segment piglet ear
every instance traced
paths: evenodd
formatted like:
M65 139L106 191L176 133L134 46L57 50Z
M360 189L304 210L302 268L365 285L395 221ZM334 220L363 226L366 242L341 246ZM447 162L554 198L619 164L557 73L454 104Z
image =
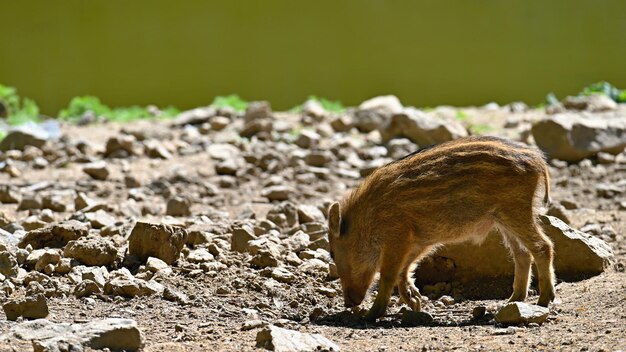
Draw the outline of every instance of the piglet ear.
M340 210L340 206L337 201L330 206L328 214L329 224L329 237L339 237L340 233L341 214Z

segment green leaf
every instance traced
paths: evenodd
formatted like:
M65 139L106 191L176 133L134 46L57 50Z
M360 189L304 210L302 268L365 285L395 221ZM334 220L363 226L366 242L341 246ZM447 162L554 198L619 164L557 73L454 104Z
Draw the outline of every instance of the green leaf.
M7 119L7 123L11 125L19 125L30 121L39 122L39 109L34 100L27 98L21 98L17 93L17 89L13 87L7 86L0 84L0 100L6 107L8 116Z
M67 109L62 110L59 114L59 119L66 120L73 122L77 122L84 115L88 112L91 112L97 116L107 116L111 114L111 109L107 106L100 102L99 98L92 96L80 96L72 98Z
M243 112L246 110L248 103L237 95L229 95L227 96L216 96L213 101L211 105L216 108L222 108L229 107L233 109L238 112Z

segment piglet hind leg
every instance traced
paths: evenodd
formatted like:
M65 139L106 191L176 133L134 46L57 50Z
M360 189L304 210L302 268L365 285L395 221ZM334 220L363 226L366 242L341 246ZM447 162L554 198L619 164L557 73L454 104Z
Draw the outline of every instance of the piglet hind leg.
M401 298L403 302L407 304L412 310L417 312L421 310L421 301L422 297L419 291L415 285L412 277L412 273L415 265L408 265L401 273L399 279L398 286L398 290Z
M532 255L530 253L523 244L522 245L513 233L509 230L505 228L500 228L506 244L509 248L515 264L515 269L513 287L513 292L508 302L524 301L527 297L528 290L531 274Z
M547 307L551 301L555 298L553 261L554 253L553 245L550 239L544 234L535 217L533 211L528 211L525 217L512 218L503 225L517 236L517 240L522 243L527 250L532 256L537 267L540 296L537 304L541 306ZM516 262L516 276L515 281L519 283L520 288L524 280L518 280L517 276L518 272ZM525 265L521 265L525 269Z

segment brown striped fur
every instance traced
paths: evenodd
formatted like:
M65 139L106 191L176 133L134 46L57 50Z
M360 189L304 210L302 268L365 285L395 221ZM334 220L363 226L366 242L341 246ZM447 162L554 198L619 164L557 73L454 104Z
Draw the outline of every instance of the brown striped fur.
M388 304L393 288L397 285L401 298L414 310L420 310L420 294L411 279L412 270L418 261L441 245L471 240L480 243L494 226L499 229L512 253L515 263L515 277L511 301L523 301L527 295L531 264L534 259L538 269L540 292L539 304L545 306L554 299L553 246L538 225L535 196L543 188L545 202L549 202L549 178L547 166L540 152L527 146L504 139L492 137L467 137L419 151L377 169L339 203L334 203L329 210L329 238L331 250L342 284L346 306L353 307L362 302L376 272L380 272L379 293L366 318L373 320L383 314Z

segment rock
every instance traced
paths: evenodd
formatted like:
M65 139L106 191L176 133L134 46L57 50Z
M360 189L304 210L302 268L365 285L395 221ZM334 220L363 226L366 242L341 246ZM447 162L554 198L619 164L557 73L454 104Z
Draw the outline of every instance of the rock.
M37 216L33 215L28 217L23 220L22 220L21 224L24 229L28 231L39 229L44 227L48 224L37 217Z
M149 296L162 293L165 287L157 282L153 281L145 281L140 279L117 277L106 282L104 286L104 293L108 295L122 296L125 297Z
M309 274L320 274L325 275L329 273L329 265L323 261L319 259L313 258L314 259L309 259L303 262L298 268L299 271Z
M350 130L354 124L354 122L350 115L341 115L331 120L330 124L334 131L337 132L346 132Z
M276 256L271 252L267 250L263 249L258 251L256 255L253 256L249 263L254 266L261 268L270 267L277 267L280 263Z
M75 220L70 220L63 223L55 224L45 228L30 231L22 238L18 244L18 248L24 248L29 245L34 249L49 247L59 248L65 246L70 240L75 240L88 234L88 227L82 223Z
M568 211L566 209L563 205L556 203L554 203L549 206L547 213L546 211L546 215L551 216L558 218L564 222L569 225L571 222L568 215Z
M487 311L486 307L484 306L477 306L473 308L472 313L472 318L475 320L481 319L482 318L486 315Z
M262 132L269 133L273 130L273 122L268 119L260 119L258 120L253 120L245 124L243 128L239 133L241 137L249 138Z
M301 130L300 134L294 143L300 147L306 149L312 148L317 146L321 138L319 134L313 131L309 130Z
M89 267L81 265L72 267L69 273L69 277L73 284L78 284L85 280L90 280L102 287L105 285L107 279L109 279L110 275L108 271L105 267Z
M231 239L231 250L239 252L247 252L249 247L249 241L253 240L257 238L252 228L248 226L241 226L243 227L235 228L233 231Z
M215 131L220 131L227 127L230 123L230 119L228 117L222 116L214 116L209 121L211 129Z
M312 205L299 205L297 208L298 213L298 217L300 224L312 222L325 222L325 217L321 210L317 207Z
M555 247L555 255L554 264L557 277L568 280L577 280L597 275L605 271L612 264L613 254L610 246L600 239L576 230L570 227L562 221L557 218L550 216L540 216L543 226L544 231L554 243Z
M359 107L355 114L355 120L354 124L361 132L370 132L378 128L388 120L393 115L402 111L403 107L398 98L392 95L385 96L380 96L364 101Z
M42 208L47 209L49 209L56 212L63 212L67 209L66 208L65 202L62 196L50 194L45 196L42 199Z
M10 204L13 203L19 203L21 200L21 195L18 190L13 187L9 185L1 185L0 188L0 203Z
M154 273L158 272L162 270L171 270L167 263L166 263L160 259L152 257L149 257L146 262L145 266L147 270Z
M245 122L248 122L259 119L267 119L272 117L272 111L270 103L266 101L256 101L254 102L250 102L247 106L246 111L244 117Z
M144 143L145 153L149 158L172 159L172 155L158 140L146 140Z
M256 340L256 347L263 348L277 352L316 351L320 350L329 351L340 351L340 347L320 334L309 334L282 328L276 326L270 325L257 333Z
M417 312L410 310L405 310L402 315L401 321L401 325L406 327L426 325L429 324L433 321L433 316L426 312Z
M255 320L248 320L244 322L241 328L242 331L246 331L255 329L256 328L262 327L266 325L263 321L258 319L253 319Z
M190 206L191 208L191 201L185 197L179 196L175 196L167 201L167 206L166 211L166 215L175 216L191 216Z
M164 299L172 302L176 302L180 304L188 304L189 302L189 298L183 293L170 287L165 287L164 291L163 292L163 297Z
M48 314L48 308L46 299L42 294L25 298L10 300L3 304L3 308L7 318L7 320L17 320L18 317L23 317L26 319L32 319L45 318Z
M265 188L261 191L261 195L267 198L271 201L284 201L289 199L293 191L290 187L282 185L275 185L277 186L272 186Z
M108 139L106 144L104 156L107 157L126 157L132 155L138 154L137 150L135 147L136 138L134 136L126 134L115 136Z
M218 175L236 175L237 171L240 169L240 165L236 159L229 159L227 160L219 161L219 162L215 164L215 170Z
M90 236L67 242L69 243L64 247L64 256L67 257L76 259L77 261L90 266L110 266L115 260L117 256L117 249L113 242L107 239L97 236Z
M108 169L107 163L102 160L91 163L87 164L83 167L83 171L94 179L99 180L106 180L110 173Z
M10 252L4 250L0 252L0 274L9 277L17 276L18 272L18 263L16 259Z
M286 283L291 283L295 281L296 277L293 273L286 268L284 267L278 267L274 269L273 269L271 273L271 277L277 281L279 282Z
M586 96L569 96L565 98L562 102L563 107L567 109L580 110L586 110L592 112L600 112L614 110L618 109L618 104L613 100L609 97L603 94L593 94Z
M61 255L56 251L47 250L41 255L35 264L35 270L40 272L45 270L45 268L49 265L55 265L59 263L61 259Z
M295 252L299 252L309 247L310 241L309 235L300 230L298 230L292 235L283 241L291 251Z
M214 256L206 249L204 248L201 248L197 249L191 250L187 256L187 261L194 263L200 263L212 261L214 260Z
M92 228L99 229L109 226L115 225L115 218L103 210L98 210L94 212L86 212L85 215L86 220L88 220Z
M183 246L187 238L187 232L184 228L161 224L155 224L143 222L137 222L134 227L129 237L129 254L138 256L142 260L146 260L150 256L158 258L170 265L178 259Z
M266 218L274 223L280 227L285 228L290 228L294 226L298 223L298 215L296 206L290 202L282 202L284 203L277 204L267 213Z
M46 135L35 130L26 128L18 128L11 129L8 133L0 143L0 151L17 150L24 150L26 146L32 146L40 148L45 144L47 137Z
M455 302L454 298L447 295L446 295L439 297L439 301L443 303L444 305L449 306L454 304Z
M207 151L209 155L212 159L223 161L224 160L229 160L239 158L241 154L241 152L238 148L231 144L221 143L215 143L208 146Z
M102 293L102 289L96 282L87 279L83 281L74 287L74 291L73 292L76 297L79 298Z
M526 325L530 323L542 324L547 318L549 314L549 309L544 307L529 304L521 302L509 302L497 312L495 316L496 321L504 325L519 325L521 324Z
M576 162L594 155L599 152L606 152L612 154L619 154L626 146L626 117L597 115L587 116L569 113L551 115L535 123L532 127L532 134L537 144L549 157L571 162Z
M125 175L124 178L124 183L127 188L136 188L141 187L141 183L137 177L130 175Z
M204 123L209 122L212 117L216 115L217 110L213 107L209 106L210 107L202 107L182 112L172 121L172 125L176 127L182 127L186 125L201 125Z
M18 210L22 210L41 209L42 207L42 203L40 198L36 195L35 195L27 194L29 195L24 195L19 203L18 208Z
M107 319L95 320L84 324L54 323L44 319L29 321L12 326L10 332L16 339L32 341L35 351L82 351L84 346L96 350L105 349L115 351L136 351L143 347L142 337L135 321L130 319L109 318Z
M405 108L402 112L398 112L391 117L388 122L380 126L379 130L383 139L383 142L387 142L394 138L407 138L418 146L423 147L441 143L463 137L468 135L467 131L458 121L450 119L450 120L434 117L414 108Z
M459 281L464 287L463 293L466 298L503 298L510 293L510 283L514 274L514 265L507 248L503 245L501 235L494 230L487 237L483 243L479 245L467 243L448 245L421 261L415 272L417 286L433 284L444 281L448 282ZM554 266L557 278L565 280L578 280L588 278L599 274L609 267L613 256L611 249L604 241L571 228L559 219L549 216L540 216L544 231L553 242L555 251ZM481 286L487 282L491 282L489 287ZM491 260L485 261L486 256Z
M302 106L302 114L305 116L309 116L314 118L318 121L320 121L326 116L327 112L319 101L315 99L308 99Z

